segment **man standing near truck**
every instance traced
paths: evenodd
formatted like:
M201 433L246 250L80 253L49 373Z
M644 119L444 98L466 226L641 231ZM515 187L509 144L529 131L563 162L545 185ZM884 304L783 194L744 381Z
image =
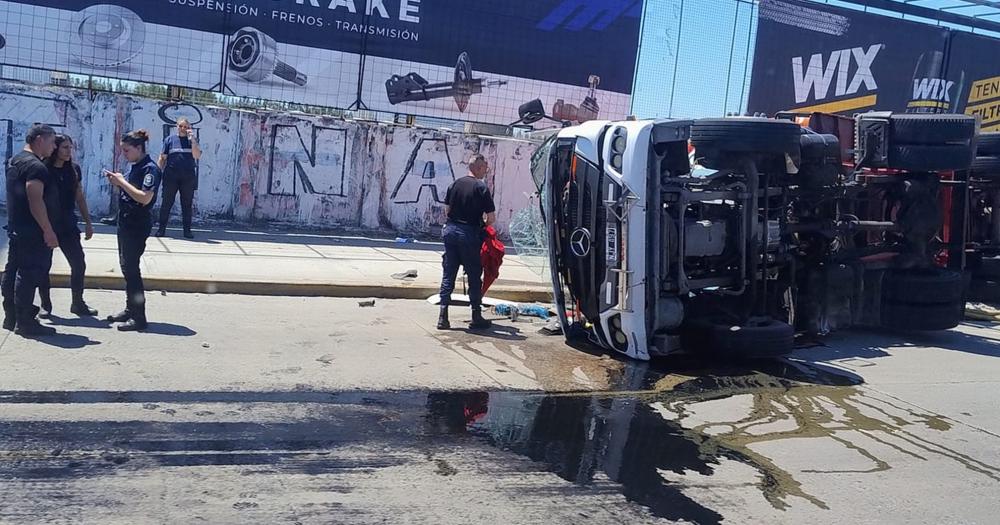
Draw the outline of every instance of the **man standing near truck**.
M484 228L495 223L495 205L485 180L489 167L484 156L477 153L468 158L469 174L457 180L448 188L445 199L447 222L443 229L445 252L443 258L443 273L440 295L440 314L437 326L439 330L449 329L448 309L460 265L468 277L468 291L472 314L470 329L484 329L491 326L491 322L483 318L481 310L482 290L482 266L480 252L483 240Z

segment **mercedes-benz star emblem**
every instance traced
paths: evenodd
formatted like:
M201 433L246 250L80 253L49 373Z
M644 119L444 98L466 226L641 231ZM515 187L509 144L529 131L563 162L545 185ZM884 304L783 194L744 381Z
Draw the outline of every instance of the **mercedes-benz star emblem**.
M590 253L592 241L591 234L586 228L578 228L571 233L570 242L571 251L578 257L584 257Z

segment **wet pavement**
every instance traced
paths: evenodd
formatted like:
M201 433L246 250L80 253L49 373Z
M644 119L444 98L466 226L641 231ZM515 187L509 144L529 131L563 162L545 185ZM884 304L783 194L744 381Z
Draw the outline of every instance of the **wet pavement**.
M1000 486L1000 435L994 432L996 403L988 400L979 405L962 401L973 388L977 397L995 399L1000 336L992 328L970 325L955 333L917 337L863 333L832 339L797 352L792 358L723 365L694 359L668 359L649 364L620 362L582 353L565 354L561 339L527 335L515 342L528 356L518 364L501 341L489 351L477 350L485 342L459 331L436 339L484 367L482 358L533 378L574 374L573 355L592 377L601 366L607 375L595 391L577 379L575 388L547 391L498 388L434 388L324 389L300 383L295 388L165 389L163 380L149 379L150 388L58 388L65 378L44 387L0 390L0 523L640 523L679 522L702 523L993 523ZM544 359L533 352L557 354L544 368L531 365Z

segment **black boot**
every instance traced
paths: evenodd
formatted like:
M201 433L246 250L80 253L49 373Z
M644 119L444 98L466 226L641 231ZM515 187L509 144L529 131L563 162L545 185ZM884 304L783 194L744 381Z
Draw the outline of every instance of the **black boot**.
M482 317L481 309L472 309L472 320L469 325L469 328L474 330L491 328L492 322Z
M194 235L192 231L189 229L185 229L183 233L184 238L189 239L194 239Z
M143 331L148 328L148 323L144 320L131 319L125 323L118 326L116 330L124 332Z
M40 291L40 305L41 303L40 311L37 315L41 317L46 318L50 317L53 309L51 301L51 297L47 291L43 292Z
M451 328L448 316L448 306L440 306L439 318L437 324L437 330L447 330Z
M107 317L105 321L112 323L123 323L132 320L132 315L127 309L116 314Z
M16 325L16 309L13 302L4 300L3 304L3 308L5 316L3 323L3 330L13 331Z
M71 313L81 317L95 317L98 315L98 311L90 307L82 300L80 300L73 303L70 309Z
M26 337L50 336L56 334L56 330L51 327L41 325L35 317L35 309L31 306L18 310L16 326L14 332L19 335Z

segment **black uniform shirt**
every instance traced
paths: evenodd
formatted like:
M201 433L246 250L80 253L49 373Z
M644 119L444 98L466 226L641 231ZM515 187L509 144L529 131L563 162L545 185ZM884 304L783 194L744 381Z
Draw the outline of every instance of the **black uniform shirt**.
M489 190L485 182L470 176L464 176L454 182L448 189L444 202L449 206L448 221L454 223L475 226L479 227L483 225L483 214L495 212L495 206Z
M171 135L165 138L163 145L162 152L167 158L164 170L168 175L179 175L192 174L195 172L196 162L193 155L193 150L191 140L187 137L180 137L177 135Z
M144 191L154 191L153 198L148 204L144 205L136 201L125 191L120 191L119 204L119 227L147 227L151 222L151 211L156 201L156 196L161 180L161 171L154 161L148 156L133 165L126 177L127 181L133 186Z
M60 231L77 231L76 200L77 191L80 186L82 177L80 167L74 163L68 162L61 167L49 166L51 176L57 187L59 205L59 223Z
M43 196L50 219L58 216L58 200L57 187L47 168L37 156L28 151L21 151L10 159L6 172L6 183L8 214L8 229L10 233L26 238L42 238L42 230L31 213L26 188L27 181L38 180L45 184Z

